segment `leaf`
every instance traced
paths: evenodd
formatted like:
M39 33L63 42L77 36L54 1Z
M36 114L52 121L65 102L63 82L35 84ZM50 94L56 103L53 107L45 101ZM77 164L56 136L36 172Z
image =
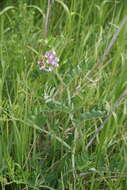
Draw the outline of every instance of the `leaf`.
M28 5L27 7L31 8L35 8L36 9L40 12L43 17L44 18L45 18L45 14L43 12L41 8L35 5Z
M87 120L96 119L101 117L101 118L105 116L105 113L101 111L94 111L96 110L90 112L86 112L82 114L81 115L82 119Z
M60 4L61 4L61 5L67 14L70 19L71 15L69 9L65 3L63 1L59 0L54 0L57 2Z
M9 6L5 8L0 12L0 16L9 10L15 8L14 6Z
M71 108L62 103L55 101L51 102L50 102L47 104L49 109L53 111L59 111L67 113L70 113L71 112Z

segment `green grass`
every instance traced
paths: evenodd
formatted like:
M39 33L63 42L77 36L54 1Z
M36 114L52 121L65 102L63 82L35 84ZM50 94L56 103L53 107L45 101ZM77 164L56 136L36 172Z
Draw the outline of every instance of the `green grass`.
M127 68L126 64L127 60L127 22L122 26L116 39L113 43L108 54L104 57L107 50L121 23L127 12L127 4L125 0L117 1L103 0L55 0L51 12L49 22L47 38L45 38L44 33L45 18L47 7L47 0L42 0L32 1L28 0L11 2L3 0L0 4L0 94L0 190L7 190L96 190L100 189L109 190L125 190L127 187L127 103L126 95L127 81ZM60 59L60 65L58 69L48 73L39 70L37 61L44 52L53 48L56 49L57 54Z

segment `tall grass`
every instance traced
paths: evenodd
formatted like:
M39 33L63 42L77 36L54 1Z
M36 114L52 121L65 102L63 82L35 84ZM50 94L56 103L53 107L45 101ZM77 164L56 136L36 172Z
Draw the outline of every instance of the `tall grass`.
M53 190L82 190L115 189L122 190L127 188L127 139L126 135L127 125L127 102L126 98L127 78L127 65L126 67L127 55L126 46L127 24L126 20L120 29L121 24L127 13L127 6L126 1L76 0L55 0L50 10L50 17L48 21L48 30L45 37L44 31L48 2L39 0L35 1L30 0L18 1L13 2L8 0L1 3L0 18L0 125L0 181L1 185L0 189L19 190L44 190L48 189ZM52 48L56 49L57 54L60 58L60 64L59 68L52 72L47 73L38 69L37 62L41 55Z

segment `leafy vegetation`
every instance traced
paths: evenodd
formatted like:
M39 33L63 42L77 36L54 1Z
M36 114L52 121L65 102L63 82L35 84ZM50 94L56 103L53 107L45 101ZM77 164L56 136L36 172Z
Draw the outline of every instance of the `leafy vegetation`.
M127 4L125 0L77 0L55 0L50 8L50 13L46 20L47 11L49 6L47 0L21 0L14 1L4 0L0 2L0 118L0 189L5 190L86 190L111 189L123 190L127 188L127 103L126 95L127 89L127 38ZM40 71L37 63L40 58L47 51L55 49L60 60L59 67L51 72Z

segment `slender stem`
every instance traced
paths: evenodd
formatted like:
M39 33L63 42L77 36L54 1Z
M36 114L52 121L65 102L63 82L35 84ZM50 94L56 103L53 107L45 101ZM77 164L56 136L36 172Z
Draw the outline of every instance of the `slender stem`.
M45 20L44 33L45 39L47 37L48 33L49 24L49 20L51 12L51 8L54 0L48 0L47 12L46 15Z

